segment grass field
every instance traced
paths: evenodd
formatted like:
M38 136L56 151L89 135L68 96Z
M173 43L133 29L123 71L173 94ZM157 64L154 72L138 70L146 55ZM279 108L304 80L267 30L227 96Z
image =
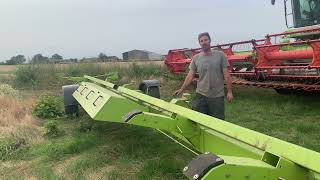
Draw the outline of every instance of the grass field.
M0 117L6 117L6 121L0 119L0 129L2 133L0 137L0 153L5 144L17 144L17 140L25 139L18 147L8 154L2 153L0 168L0 179L185 179L181 172L184 166L193 158L193 154L154 130L140 127L120 124L92 122L86 113L82 111L79 118L63 117L56 120L61 133L58 137L50 138L42 136L44 128L43 124L50 120L34 118L31 114L31 107L35 105L39 93L55 95L61 100L60 84L68 82L58 82L59 87L39 90L33 89L26 89L18 91L21 97L13 101L17 95L2 95L2 102L7 102L9 109L0 111ZM285 95L279 95L274 90L245 87L234 87L234 101L230 104L226 102L226 121L276 137L302 146L320 152L320 115L319 111L320 103L320 97ZM125 83L131 80L135 83L141 79L152 78L160 79L162 84L161 89L162 98L167 100L174 98L170 95L181 85L180 81L167 79L161 76L162 71L155 76L147 70L142 70L136 67L138 71L143 71L141 75L136 72L125 73L119 70L121 83ZM79 131L85 123L94 123L91 131ZM153 65L150 71L155 71Z

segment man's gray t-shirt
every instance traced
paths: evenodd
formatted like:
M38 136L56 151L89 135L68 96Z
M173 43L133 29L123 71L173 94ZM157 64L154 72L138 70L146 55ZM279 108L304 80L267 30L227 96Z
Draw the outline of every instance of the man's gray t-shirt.
M224 78L223 69L228 68L229 64L225 55L223 52L216 50L212 50L212 51L211 55L204 55L203 51L194 56L192 61L190 65L190 70L191 70L195 73L199 73L199 79L198 79L196 92L207 97L213 98L216 97L220 97L224 96Z

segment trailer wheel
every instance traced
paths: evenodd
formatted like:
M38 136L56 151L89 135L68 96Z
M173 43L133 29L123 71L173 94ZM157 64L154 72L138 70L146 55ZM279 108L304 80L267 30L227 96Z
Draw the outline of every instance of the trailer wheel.
M160 94L159 87L149 87L148 90L148 95L153 97L160 98Z
M78 107L79 103L76 100L72 95L77 89L78 89L79 85L65 85L67 86L63 86L62 88L64 100L64 105L65 113L68 114L77 114L78 116Z
M139 88L143 93L153 97L161 99L160 98L160 81L156 80L144 80L144 82L143 80L141 84L140 82Z
M295 92L295 91L291 89L281 88L277 89L275 89L276 92L280 94L287 95L296 93Z
M78 115L78 105L68 105L70 106L65 106L64 109L66 114L74 114Z

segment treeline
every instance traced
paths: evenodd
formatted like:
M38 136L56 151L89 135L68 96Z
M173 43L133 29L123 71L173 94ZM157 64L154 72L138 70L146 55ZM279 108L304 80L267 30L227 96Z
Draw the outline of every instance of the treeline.
M56 53L57 54L54 54L50 57L43 56L42 54L37 54L33 56L29 62L27 62L27 60L25 56L20 54L21 55L14 56L4 62L0 62L0 64L9 65L16 65L25 63L36 64L55 63L53 64L60 63L73 63L90 61L91 62L104 62L111 61L120 60L118 57L114 56L107 56L107 55L103 53L99 53L98 56L99 57L88 58L84 57L81 59L74 58L66 59L65 59L60 55Z

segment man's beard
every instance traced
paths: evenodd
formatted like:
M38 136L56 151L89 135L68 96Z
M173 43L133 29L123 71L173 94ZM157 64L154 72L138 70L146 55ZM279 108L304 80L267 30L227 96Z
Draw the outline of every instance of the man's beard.
M205 44L205 45L202 46L202 50L206 52L208 52L210 49L211 48L210 45Z

